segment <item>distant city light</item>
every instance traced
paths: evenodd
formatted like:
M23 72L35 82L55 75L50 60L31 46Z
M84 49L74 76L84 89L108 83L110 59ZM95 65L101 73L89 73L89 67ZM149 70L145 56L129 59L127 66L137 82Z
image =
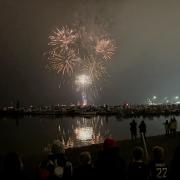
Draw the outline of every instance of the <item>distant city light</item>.
M180 96L177 96L179 95L169 97L165 96L166 97L162 97L158 96L160 97L154 95L153 97L152 95L152 98L147 97L146 102L148 105L152 105L165 104L180 104L179 101L180 103L179 99L180 101Z
M178 96L173 97L177 100L178 98L179 100L179 96Z
M154 101L156 98L157 100L157 96L153 96Z

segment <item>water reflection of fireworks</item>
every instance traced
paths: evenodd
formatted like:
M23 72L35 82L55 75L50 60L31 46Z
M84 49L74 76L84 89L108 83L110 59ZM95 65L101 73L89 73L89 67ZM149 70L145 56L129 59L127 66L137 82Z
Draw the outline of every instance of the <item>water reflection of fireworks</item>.
M95 144L102 143L106 137L108 137L111 135L110 130L108 124L103 118L98 116L99 117L94 117L90 119L84 118L78 118L77 120L73 121L72 122L71 126L68 126L68 129L63 126L63 124L59 124L58 129L57 137L56 138L58 139L64 144L65 148L70 148L79 146Z
M83 141L87 141L92 139L93 137L93 128L91 127L79 127L81 128L76 128L75 131L75 133L77 140Z

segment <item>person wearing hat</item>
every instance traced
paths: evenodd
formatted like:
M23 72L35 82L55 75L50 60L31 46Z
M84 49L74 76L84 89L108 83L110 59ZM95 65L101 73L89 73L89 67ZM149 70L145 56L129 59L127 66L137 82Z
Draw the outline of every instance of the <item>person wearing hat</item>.
M95 165L95 174L100 178L108 178L113 179L111 178L121 179L125 179L126 177L126 164L124 160L119 156L119 148L116 141L115 140L111 138L106 138L103 144L103 149L99 154L98 160L97 161Z

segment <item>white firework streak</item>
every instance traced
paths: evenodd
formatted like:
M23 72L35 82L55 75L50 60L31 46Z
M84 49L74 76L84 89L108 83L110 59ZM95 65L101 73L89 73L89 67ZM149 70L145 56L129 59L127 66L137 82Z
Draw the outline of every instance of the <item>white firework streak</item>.
M100 81L106 79L105 77L108 75L106 69L105 65L102 60L101 62L100 60L95 58L96 57L90 56L92 57L84 58L84 63L82 68L82 72L89 75L92 81L92 83L89 89L92 92L94 96L98 95L101 90L101 85Z
M99 80L107 73L106 71L106 67L105 67L103 62L101 61L96 60L94 57L90 57L92 58L87 58L86 61L85 65L84 63L83 71L87 72L90 76L93 81L95 81Z

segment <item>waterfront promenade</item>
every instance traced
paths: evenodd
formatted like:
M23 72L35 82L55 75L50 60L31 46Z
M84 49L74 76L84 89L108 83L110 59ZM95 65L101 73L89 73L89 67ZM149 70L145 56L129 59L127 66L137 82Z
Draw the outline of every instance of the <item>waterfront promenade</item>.
M173 157L175 151L180 141L180 133L175 134L177 135L168 136L164 135L149 137L147 139L147 148L150 160L152 157L152 149L155 145L162 146L165 150L165 155L166 161L169 166L171 165L171 161ZM68 158L72 163L74 167L80 166L79 165L79 154L84 151L88 151L90 152L92 156L92 160L94 161L97 159L99 151L102 150L102 145L104 144L95 144L97 145L93 145L77 148L71 148L66 150L66 154ZM139 137L136 144L130 140L128 140L118 141L119 151L120 149L120 154L126 161L128 163L132 161L132 152L134 148L134 147L138 145L143 147L142 141L141 141ZM24 166L25 166L27 174L28 174L33 177L34 169L39 163L41 160L47 157L47 153L43 153L39 154L23 155Z

